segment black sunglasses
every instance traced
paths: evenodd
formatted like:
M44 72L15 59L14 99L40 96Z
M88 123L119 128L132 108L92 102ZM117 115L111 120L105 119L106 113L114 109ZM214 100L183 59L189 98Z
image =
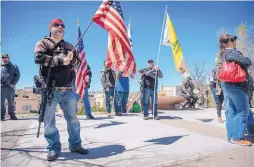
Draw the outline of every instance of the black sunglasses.
M227 44L230 40L232 42L236 41L237 37L238 36L232 36L226 39L224 39L220 42Z
M235 36L231 36L229 40L232 42L236 41L237 37Z
M52 26L56 27L60 27L61 26L63 28L65 28L65 25L64 24L56 23Z

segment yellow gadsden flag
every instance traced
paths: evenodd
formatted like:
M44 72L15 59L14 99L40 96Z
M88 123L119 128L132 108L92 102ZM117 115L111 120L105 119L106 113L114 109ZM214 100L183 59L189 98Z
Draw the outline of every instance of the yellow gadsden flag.
M182 50L177 37L176 33L174 29L174 27L167 13L166 18L166 22L164 30L164 36L163 40L162 45L165 45L171 47L172 49L174 59L174 63L177 71L180 72L185 73L189 73L189 71L187 67L186 63L184 59Z

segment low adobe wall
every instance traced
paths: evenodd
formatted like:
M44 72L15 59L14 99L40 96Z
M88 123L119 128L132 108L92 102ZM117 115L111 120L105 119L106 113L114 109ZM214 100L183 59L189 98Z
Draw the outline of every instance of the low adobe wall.
M181 97L172 97L162 96L158 96L158 110L170 110L174 109L175 105L178 104L183 103L185 100L185 98ZM150 109L152 109L152 105L150 102Z

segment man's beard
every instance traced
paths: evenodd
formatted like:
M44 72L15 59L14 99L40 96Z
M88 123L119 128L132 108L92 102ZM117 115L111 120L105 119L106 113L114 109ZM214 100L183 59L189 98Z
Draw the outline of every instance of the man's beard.
M53 32L52 30L52 36L55 40L59 40L56 42L58 42L63 39L64 33L64 32L58 30L54 30Z

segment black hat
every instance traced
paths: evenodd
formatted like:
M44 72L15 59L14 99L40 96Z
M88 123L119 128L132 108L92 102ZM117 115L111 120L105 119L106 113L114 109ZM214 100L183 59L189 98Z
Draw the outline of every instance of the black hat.
M147 61L149 62L147 63L151 63L155 62L151 59Z
M9 58L9 55L7 53L3 53L2 56L2 58Z

